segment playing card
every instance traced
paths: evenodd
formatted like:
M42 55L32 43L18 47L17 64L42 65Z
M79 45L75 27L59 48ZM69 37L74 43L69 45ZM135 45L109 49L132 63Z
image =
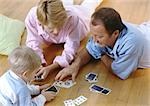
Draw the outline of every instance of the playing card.
M71 80L65 80L67 81L63 82L62 87L65 88L69 88L76 84L76 82L74 82Z
M64 81L58 81L60 80L56 81L55 81L53 85L60 87L62 86L63 82Z
M75 105L72 99L68 99L70 100L65 100L64 102L65 106L75 106Z
M92 72L88 73L86 76L87 80L93 80L96 76L97 78L97 74Z
M111 91L110 89L103 87L93 84L89 87L90 91L104 94L104 95L108 95Z
M94 92L101 93L101 92L104 88L96 85L94 84L93 84L89 87L90 91Z
M53 85L52 86L46 89L46 91L48 91L53 92L57 94L59 92L59 88Z
M85 77L85 81L86 79L89 83L93 83L98 82L98 75L95 73L92 72L88 73Z
M74 82L71 80L65 80L67 81L62 82L64 81L56 81L55 80L54 85L62 88L69 88L76 84L76 82Z
M112 91L110 89L106 88L104 90L103 89L101 93L105 95L107 95Z
M39 81L44 79L42 76L42 74L38 76L35 76L35 80Z
M92 80L88 80L89 83L94 83L98 82L97 76L96 78L95 78Z
M87 98L81 95L82 96L80 96L74 100L73 101L75 104L79 106L80 104L84 103L87 99Z

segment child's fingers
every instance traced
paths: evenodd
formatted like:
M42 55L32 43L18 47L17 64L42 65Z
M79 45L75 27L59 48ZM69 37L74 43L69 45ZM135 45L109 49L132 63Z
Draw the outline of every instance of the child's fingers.
M47 88L52 85L50 84L45 84L40 86L40 90L42 90Z
M43 85L43 87L44 89L50 87L52 85L50 84L47 84Z

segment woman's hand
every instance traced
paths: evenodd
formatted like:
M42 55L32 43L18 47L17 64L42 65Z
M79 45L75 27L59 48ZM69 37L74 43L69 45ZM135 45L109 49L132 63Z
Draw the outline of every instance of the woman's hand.
M58 63L54 63L45 67L40 67L38 72L37 72L36 76L41 76L42 79L45 79L48 75L48 74L58 68L60 68L59 64Z
M40 68L36 75L35 74L36 77L41 76L41 79L45 79L48 75L51 70L48 66L46 67L44 67Z

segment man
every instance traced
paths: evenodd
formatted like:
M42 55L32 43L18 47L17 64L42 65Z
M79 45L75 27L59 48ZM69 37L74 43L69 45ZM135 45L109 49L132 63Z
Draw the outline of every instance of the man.
M61 80L67 76L72 76L72 80L75 80L75 78L77 74L80 67L88 63L91 59L92 58L97 59L101 59L101 61L105 64L107 68L117 76L122 79L127 79L130 74L138 68L149 68L150 66L150 54L149 56L150 48L150 22L148 23L144 23L140 25L131 24L126 22L122 22L121 18L118 12L111 8L98 8L93 14L91 18L90 28L92 37L89 40L86 46L78 55L74 61L69 67L62 70L58 73L55 79L57 80Z

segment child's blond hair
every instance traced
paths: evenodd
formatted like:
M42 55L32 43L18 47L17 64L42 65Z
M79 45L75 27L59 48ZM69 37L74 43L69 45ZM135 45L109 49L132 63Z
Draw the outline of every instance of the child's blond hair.
M40 67L41 65L41 60L40 58L31 48L23 46L24 47L18 47L13 50L10 54L8 58L9 63L10 65L10 69L12 70L20 73L28 70L32 71Z
M42 25L49 25L49 23L52 27L56 28L58 28L62 27L65 22L66 18L67 18L67 14L65 9L61 0L40 0L39 4L38 2L37 13L37 17L39 21Z

